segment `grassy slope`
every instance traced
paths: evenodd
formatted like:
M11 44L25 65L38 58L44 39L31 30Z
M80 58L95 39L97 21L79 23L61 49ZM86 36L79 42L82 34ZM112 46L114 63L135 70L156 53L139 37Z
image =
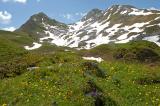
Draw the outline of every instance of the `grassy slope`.
M18 76L0 80L0 105L5 105L5 104L13 106L15 105L18 106L43 106L57 104L61 106L90 106L94 105L94 101L99 97L94 97L86 93L94 90L95 88L100 96L99 98L108 106L114 106L118 105L125 106L142 106L149 105L158 106L160 103L160 85L159 81L160 77L160 66L154 66L150 67L142 64L138 64L133 62L129 63L110 61L107 60L99 64L95 67L83 65L86 63L76 51L64 52L64 50L54 47L50 50L50 46L46 44L44 47L49 49L39 49L23 55L20 59L15 59L11 66L18 64L21 64L17 66L12 70L21 70L25 73ZM108 56L112 56L118 50L122 48L126 48L132 52L133 48L138 47L139 49L144 48L148 48L159 54L159 48L152 43L146 42L131 43L124 44L117 46L114 45L110 46L103 45L89 51L85 51L81 52L82 54L86 53L86 54L90 53L99 56L99 55L103 57ZM18 51L22 52L23 50L20 49L21 43L17 43L9 37L8 39L2 37L1 49L4 50L0 53L7 57L6 53L14 53L13 55L20 55ZM25 69L28 67L40 67L39 69L28 71ZM104 73L105 77L98 76L97 73L101 73ZM92 81L91 85L87 82ZM50 51L55 50L54 53ZM90 61L89 64L93 64ZM4 42L5 46L2 45ZM11 68L10 66L7 68Z
M2 37L9 40L22 46L32 44L33 40L30 36L31 35L29 35L25 33L18 33L14 32L2 31L0 29L0 37Z
M113 60L117 61L117 59L120 60L127 60L135 62L135 61L139 61L143 62L152 61L150 62L154 61L159 60L160 52L160 48L155 44L151 42L145 41L134 41L124 44L106 44L98 46L90 50L81 50L80 53L83 56L95 56L99 57L99 56L106 60L113 61Z
M106 100L106 105L117 106L115 105L128 106L141 106L150 105L157 106L160 102L160 84L151 82L152 79L158 79L160 76L160 66L150 68L144 65L140 64L127 64L119 62L115 63L105 61L99 64L99 67L106 73L106 77L99 77L94 74L94 71L90 74L85 73L84 66L82 65L84 62L77 54L69 52L65 53L61 52L61 53L54 54L41 60L37 65L42 67L36 70L29 71L22 75L14 78L6 79L0 81L0 104L6 104L20 106L39 106L52 105L50 104L55 103L61 106L76 106L80 105L87 106L92 106L94 103L94 98L90 96L86 96L83 89L87 89L87 81L92 80L101 90L103 98ZM139 83L137 81L143 78L151 79L147 81L149 82ZM45 66L53 66L49 69Z
M24 47L25 45L29 45L32 44L33 40L29 37L30 36L24 33L23 34L21 33L17 33L4 31L0 31L0 56L1 54L0 61L4 60L5 61L9 60L7 59L12 59L12 57L16 56L14 55L19 55L23 53L24 51L25 53Z
M26 45L32 44L32 40L28 35L23 33L24 34L13 33L15 32L0 31L0 79L4 77L16 76L18 73L18 75L23 72L25 71L25 67L30 64L27 64L23 59L26 55L28 53L24 48L25 44Z

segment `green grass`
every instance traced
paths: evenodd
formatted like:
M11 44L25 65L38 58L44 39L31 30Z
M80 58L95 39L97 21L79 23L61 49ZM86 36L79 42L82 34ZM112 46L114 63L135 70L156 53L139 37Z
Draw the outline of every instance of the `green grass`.
M24 46L31 44L32 44L33 40L33 39L30 38L28 34L22 33L9 32L5 31L0 31L0 62L12 60L14 58L18 56L20 56L26 53L28 51L25 51Z
M97 65L106 73L106 77L99 77L93 74L85 74L85 69L89 68L84 68L83 63L85 62L80 56L75 53L69 52L58 52L60 53L53 54L49 56L38 58L39 62L35 65L42 68L30 71L29 71L19 76L12 78L4 79L0 81L0 104L6 104L12 106L16 105L17 106L44 106L53 104L57 104L61 106L94 106L94 97L86 95L84 91L87 87L87 83L89 80L93 81L96 85L101 91L103 98L105 98L105 105L109 105L114 106L118 105L123 106L146 106L144 105L158 106L160 103L160 83L140 84L139 85L138 80L145 77L149 79L156 78L160 77L160 66L148 68L148 66L141 64L135 64L137 63L132 64L120 62L111 62L105 61ZM51 65L50 69L46 68ZM90 72L94 72L95 68Z
M7 39L5 39L1 37L0 38L0 62L5 61L11 60L10 59L22 54L26 51L25 50L15 43Z
M0 34L0 100L0 106L51 106L49 105L57 106L94 106L98 101L102 104L106 106L160 106L160 68L159 63L154 63L160 60L145 62L146 61L136 62L139 58L131 60L127 60L124 56L122 59L117 59L114 57L116 53L121 53L125 56L131 54L136 54L136 56L140 56L146 55L143 51L147 49L147 53L149 53L149 56L144 56L145 59L159 57L160 52L160 48L152 42L142 41L132 42L125 44L114 44L102 45L97 47L90 50L86 50L78 51L72 49L50 45L46 43L40 48L36 50L30 51L25 51L22 45L29 44L32 40L28 35L24 34L20 34L23 39L19 39L15 36L19 35L16 33L3 32L3 30ZM82 56L98 56L102 57L105 61L98 63L94 61L87 61L82 59ZM38 67L38 69L30 70L26 69L33 67ZM123 52L124 48L127 52ZM65 49L69 50L71 51L65 51ZM6 37L2 36L1 35L6 35Z
M23 46L27 45L32 44L33 40L30 36L30 35L27 34L23 32L24 33L11 32L5 31L1 31L0 29L0 37L2 37L13 42L18 44L22 46Z
M4 31L0 31L0 79L6 77L10 77L18 75L24 72L26 72L25 68L26 68L28 64L24 61L23 62L23 58L27 53L28 55L28 50L27 52L24 48L25 45L28 45L32 43L33 41L29 36L28 34L22 33L24 34L20 33L10 32Z

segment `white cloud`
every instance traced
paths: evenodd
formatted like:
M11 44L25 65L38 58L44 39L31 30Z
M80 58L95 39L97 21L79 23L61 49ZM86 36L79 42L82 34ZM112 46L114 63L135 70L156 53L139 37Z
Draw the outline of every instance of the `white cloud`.
M0 11L0 23L5 24L11 23L10 22L12 18L12 15L6 11Z
M24 3L24 4L28 1L26 0L14 0L14 2Z
M12 31L11 32L16 30L16 28L14 27L8 27L6 28L2 28L2 30L8 31Z
M88 13L75 13L75 15L79 16L83 16L82 17L86 15Z
M27 3L28 0L0 0L0 1L5 2L13 2L20 3L24 4ZM37 0L35 1L40 2L42 0Z
M148 9L151 10L160 10L160 9L154 8L156 7L152 7Z
M72 20L72 21L76 19L77 18L82 17L86 15L86 13L78 12L76 13L68 13L61 15L62 17L67 19L68 20Z
M68 14L63 14L63 17L69 20L73 20L73 14L66 13Z
M21 3L25 4L27 1L28 0L0 0L3 2L14 2Z

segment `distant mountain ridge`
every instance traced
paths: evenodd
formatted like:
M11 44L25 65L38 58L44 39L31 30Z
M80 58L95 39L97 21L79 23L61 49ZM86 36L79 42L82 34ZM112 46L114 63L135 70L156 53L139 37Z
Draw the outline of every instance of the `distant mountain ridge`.
M30 34L34 39L35 37L35 42L40 43L38 44L43 44L43 42L50 42L51 44L55 44L59 46L66 46L74 48L83 49L89 49L97 46L102 44L115 43L126 43L132 40L147 40L155 43L160 46L160 11L156 10L143 9L139 9L133 6L127 5L114 5L109 8L103 11L104 10L94 9L92 10L78 22L77 22L73 24L69 25L62 23L50 18L46 15L43 13L39 13L34 15L24 24L18 29L16 31L26 32Z

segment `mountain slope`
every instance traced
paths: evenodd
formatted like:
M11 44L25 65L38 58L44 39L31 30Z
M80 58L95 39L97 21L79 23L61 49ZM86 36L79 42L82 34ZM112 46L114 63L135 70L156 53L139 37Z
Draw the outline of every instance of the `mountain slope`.
M28 34L23 33L19 33L4 31L0 31L0 62L11 60L17 56L21 55L27 51L23 48L26 44L27 45L33 44L32 43L34 40L30 38Z
M50 55L46 55L38 56L38 54L30 56L29 61L32 63L35 57L38 60L35 64L36 68L31 67L30 70L21 75L11 78L0 80L0 105L23 106L40 106L38 105L47 106L51 105L56 106L117 106L147 106L145 105L157 106L159 105L160 97L160 80L159 82L160 74L160 64L155 67L141 64L120 62L104 61L100 63L93 61L87 61L83 60L80 56L75 53L71 52L58 52Z
M124 43L128 42L134 38L143 39L145 35L146 36L151 36L160 34L159 33L159 31L154 31L157 33L149 33L148 29L158 29L160 28L159 25L160 16L159 14L160 12L156 11L142 10L138 9L128 6L121 6L115 5L105 11L103 11L98 19L98 20L95 21L94 16L88 19L84 20L82 20L76 24L71 26L73 28L78 26L79 25L80 25L79 30L76 30L75 28L74 36L75 32L78 32L79 33L75 36L78 37L81 35L84 35L81 37L76 41L74 42L80 42L84 44L85 48L89 48L93 46L94 47L101 44L104 44L112 42L117 43ZM153 28L156 26L158 28ZM158 37L156 40L159 39ZM152 24L155 23L157 24Z
M46 35L44 31L47 30L52 32L53 34L56 29L57 28L51 26L55 26L59 28L59 30L62 29L60 30L65 30L67 27L68 26L64 24L57 21L53 19L51 19L46 15L42 12L39 13L34 15L30 17L30 19L17 30L15 31L18 32L26 32L30 34L30 36L31 34L33 38L37 38L38 36L38 38L43 37Z
M37 42L40 44L45 41L55 44L59 46L67 46L69 47L83 49L81 48L89 49L97 46L102 44L115 43L125 43L130 41L131 40L147 40L153 42L154 42L159 45L160 45L160 11L155 10L139 9L135 7L127 5L114 5L108 9L104 11L103 10L95 9L92 10L78 22L75 23L70 25L66 25L64 24L51 19L44 14L45 13L40 13L32 16L18 31L23 31L31 34L37 38L38 40ZM27 29L30 28L29 30Z

